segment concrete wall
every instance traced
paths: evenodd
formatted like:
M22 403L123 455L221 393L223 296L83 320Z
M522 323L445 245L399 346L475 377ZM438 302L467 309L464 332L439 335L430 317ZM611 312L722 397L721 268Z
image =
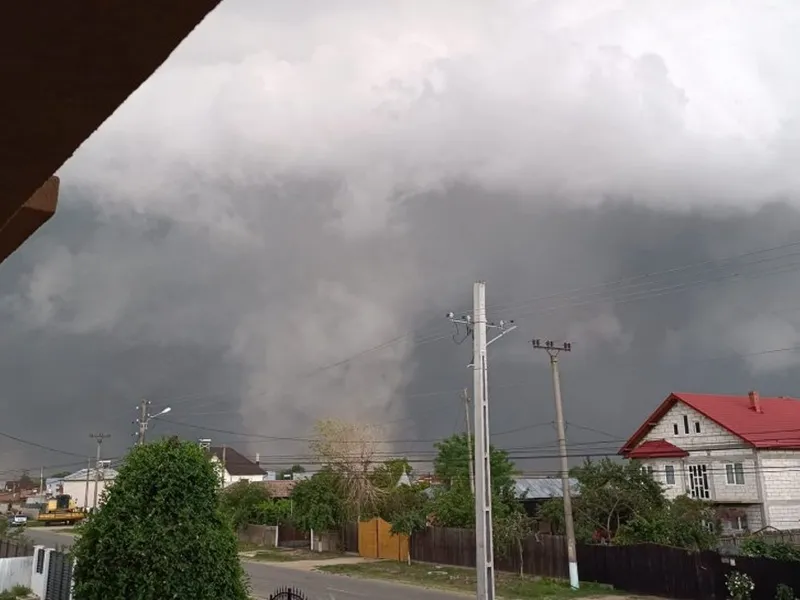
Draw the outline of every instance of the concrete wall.
M238 541L268 548L276 547L278 531L278 526L268 526L249 524L238 531Z
M759 457L763 474L766 510L768 518L768 524L773 527L786 530L800 529L800 453L788 451L760 451Z
M688 451L695 449L701 450L709 447L730 446L742 446L742 440L706 417L685 404L678 401L648 433L642 441L647 441L663 439L679 447ZM685 433L683 416L688 417L689 425L689 434ZM695 423L700 423L700 433L695 432ZM676 424L678 425L678 435L673 431Z
M13 587L19 585L30 588L33 565L33 557L19 557L15 558L6 558L0 559L0 591L10 590Z
M86 480L80 480L78 481L63 481L63 493L70 495L77 504L78 507L86 508L90 509L94 507L94 498L95 480L90 480L89 484L88 501L88 505L85 506ZM103 491L107 485L109 486L113 484L113 481L101 480L97 482L98 498L98 505Z

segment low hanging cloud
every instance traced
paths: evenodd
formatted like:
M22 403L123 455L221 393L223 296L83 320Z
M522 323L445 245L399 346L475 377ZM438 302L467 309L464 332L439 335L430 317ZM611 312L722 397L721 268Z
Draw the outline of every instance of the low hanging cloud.
M634 365L637 402L651 402L675 376L709 388L720 378L690 379L669 358L687 352L746 352L754 335L767 347L795 343L795 328L764 315L763 293L737 279L720 284L752 312L719 311L717 288L659 296L660 287L692 281L692 272L639 283L642 304L618 285L593 294L567 291L777 244L792 238L798 192L798 80L793 59L800 8L790 1L770 5L716 1L677 5L654 1L608 0L465 2L307 2L294 6L250 0L226 0L63 168L65 199L59 219L76 210L92 213L93 226L77 239L58 218L25 249L27 262L1 305L24 327L63 336L98 336L143 347L203 349L241 367L244 379L231 392L239 429L270 435L307 433L310 421L327 415L400 423L394 435L440 435L451 423L420 417L409 392L462 386L464 351L436 345L447 330L442 314L470 307L469 285L476 277L489 279L489 303L520 317L520 336L498 343L495 359L522 381L530 367L526 335L568 336L588 351L575 361L593 398L616 387L590 350ZM795 354L746 360L754 375L796 366ZM798 291L790 270L769 293L776 306ZM188 377L176 384L181 393L211 394ZM579 413L603 419L600 409L575 399ZM143 371L138 395L160 386ZM504 420L527 406L509 397ZM355 361L318 371L374 346ZM700 279L727 273L707 270Z

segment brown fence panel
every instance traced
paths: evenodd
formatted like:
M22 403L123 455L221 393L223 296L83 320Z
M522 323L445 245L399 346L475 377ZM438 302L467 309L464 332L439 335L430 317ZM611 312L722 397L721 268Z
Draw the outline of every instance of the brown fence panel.
M714 552L693 552L683 549L647 544L631 546L578 545L578 564L580 578L585 581L592 581L611 585L617 589L639 594L658 595L678 599L725 598L724 581L720 590L722 564L720 556Z
M351 552L356 553L359 551L358 546L358 523L348 523L343 526L341 531L342 535L342 548L344 552Z
M411 536L410 544L412 560L419 561L469 567L475 567L476 550L474 530L434 527L430 527L423 531L415 533Z
M310 533L299 529L290 524L284 524L279 527L278 536L278 545L285 547L310 547Z
M0 558L7 558L33 556L34 554L34 549L32 545L13 541L6 539L2 539L0 542Z

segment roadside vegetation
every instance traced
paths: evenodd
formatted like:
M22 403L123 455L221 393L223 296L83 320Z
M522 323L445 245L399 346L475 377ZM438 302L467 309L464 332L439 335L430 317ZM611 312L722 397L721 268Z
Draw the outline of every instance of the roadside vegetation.
M474 593L476 588L476 577L475 570L456 567L425 564L420 563L411 565L393 561L378 561L355 564L329 565L316 567L318 571L355 577L388 580L431 588ZM496 572L496 591L498 596L518 600L558 598L599 597L614 595L614 590L607 586L583 583L578 591L571 590L566 582L554 580L519 576L507 573Z

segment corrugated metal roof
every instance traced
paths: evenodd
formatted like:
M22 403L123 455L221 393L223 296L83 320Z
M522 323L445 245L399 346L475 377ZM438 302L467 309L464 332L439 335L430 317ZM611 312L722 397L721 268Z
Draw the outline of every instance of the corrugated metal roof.
M547 499L557 497L563 497L562 488L562 483L560 478L519 478L515 479L515 493L519 499ZM573 495L577 494L578 488L578 481L572 477L570 484Z
M94 480L95 476L95 469L83 469L63 478L63 481L85 481L87 478L87 470L88 472L88 476L90 480ZM114 480L118 474L116 470L108 468L99 469L100 479L105 480Z

